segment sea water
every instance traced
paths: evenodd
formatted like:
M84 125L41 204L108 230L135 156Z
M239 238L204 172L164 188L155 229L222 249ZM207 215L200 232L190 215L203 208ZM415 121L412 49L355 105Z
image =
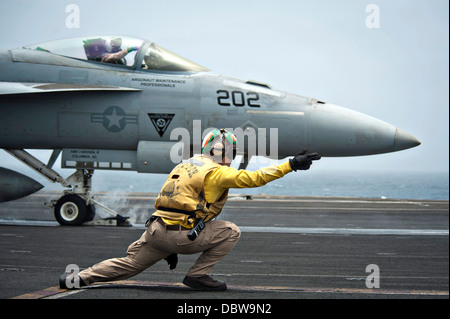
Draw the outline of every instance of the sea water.
M311 171L291 173L280 179L273 181L262 187L249 189L231 189L229 194L239 194L252 195L259 194L276 195L309 196L348 197L371 198L439 200L449 200L449 172L370 172L353 171L337 172L333 171L327 172L315 172ZM139 192L158 193L167 177L165 174L142 174L134 172L110 171L96 171L93 180L93 191L130 192Z

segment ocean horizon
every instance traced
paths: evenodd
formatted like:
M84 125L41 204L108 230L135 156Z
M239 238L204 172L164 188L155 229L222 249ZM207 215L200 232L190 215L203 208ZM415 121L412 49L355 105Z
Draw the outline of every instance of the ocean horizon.
M431 200L449 200L449 172L348 172L317 172L309 171L289 174L264 186L258 188L230 189L230 194L255 195L259 194L297 196L336 197L348 197L394 199ZM113 171L96 171L93 178L93 191L106 192L132 192L159 193L161 188L167 177L167 174L145 174L133 172ZM51 189L59 189L52 186Z

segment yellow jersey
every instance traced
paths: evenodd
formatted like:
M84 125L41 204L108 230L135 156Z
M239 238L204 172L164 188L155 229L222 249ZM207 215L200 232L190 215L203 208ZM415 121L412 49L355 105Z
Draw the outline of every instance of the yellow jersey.
M256 171L240 170L215 163L210 157L204 156L198 156L176 166L169 175L155 203L155 207L157 210L153 215L161 217L166 224L173 225L179 224L188 228L192 228L194 218L204 218L206 222L218 216L226 202L229 188L251 188L263 186L272 181L282 177L292 171L290 164L286 162L280 165L263 168Z

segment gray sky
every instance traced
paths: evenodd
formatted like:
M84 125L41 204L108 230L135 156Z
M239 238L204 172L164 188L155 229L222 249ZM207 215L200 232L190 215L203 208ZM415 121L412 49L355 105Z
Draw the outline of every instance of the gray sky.
M318 0L314 1L286 0L229 0L225 1L209 0L131 0L125 1L85 0L0 0L0 12L1 48L6 49L28 44L68 37L104 34L122 34L149 39L218 73L246 80L250 79L268 83L274 88L311 97L350 108L390 123L412 134L422 142L421 146L405 151L374 156L350 158L325 158L320 163L321 170L399 171L449 171L449 2L445 0ZM72 3L80 8L80 28L67 28L66 23L66 6ZM379 6L380 28L366 27L366 7L372 3ZM8 168L12 157L0 150L0 165Z

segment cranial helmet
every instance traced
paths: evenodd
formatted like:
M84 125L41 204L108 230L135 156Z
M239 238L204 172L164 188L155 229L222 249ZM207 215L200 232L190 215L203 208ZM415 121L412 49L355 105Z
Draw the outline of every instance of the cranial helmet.
M237 141L235 135L228 131L224 129L214 129L206 135L202 143L202 154L208 154L214 157L221 156L223 160L227 154L229 158L235 159L237 151Z

